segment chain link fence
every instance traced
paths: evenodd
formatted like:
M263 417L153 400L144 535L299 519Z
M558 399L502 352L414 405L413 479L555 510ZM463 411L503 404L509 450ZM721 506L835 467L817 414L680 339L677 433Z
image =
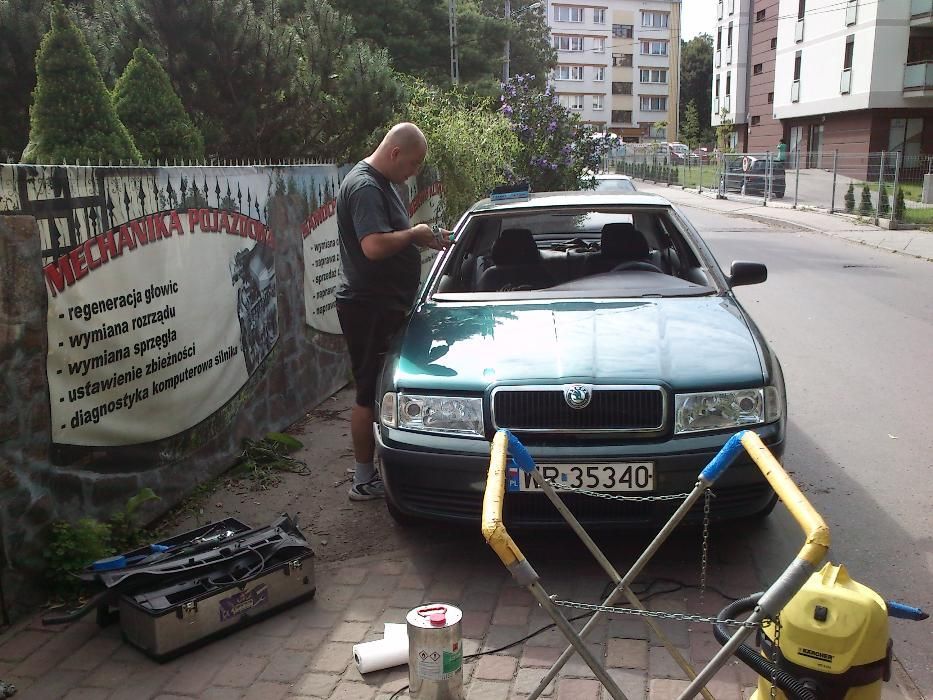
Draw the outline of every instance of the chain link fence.
M863 154L842 154L837 151L813 153L790 152L782 160L776 152L741 153L709 153L697 151L679 157L669 151L644 149L628 153L608 163L608 170L646 180L715 192L720 196L762 202L781 202L798 207L812 208L852 215L873 223L890 220L904 227L933 229L933 155L904 155L898 151ZM926 179L928 196L924 202L924 183Z

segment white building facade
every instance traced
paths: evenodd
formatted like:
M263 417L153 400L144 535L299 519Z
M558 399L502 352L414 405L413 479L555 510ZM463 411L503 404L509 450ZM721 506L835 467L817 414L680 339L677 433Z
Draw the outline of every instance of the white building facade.
M548 2L546 12L558 63L549 82L563 105L580 114L582 120L593 125L600 131L616 133L631 142L673 139L678 129L680 0L594 0L587 2Z
M750 48L750 16L752 0L715 0L716 23L713 33L713 63L711 123L715 128L725 123L733 126L727 138L726 146L738 150L742 148L742 138L747 131L748 117L748 95Z

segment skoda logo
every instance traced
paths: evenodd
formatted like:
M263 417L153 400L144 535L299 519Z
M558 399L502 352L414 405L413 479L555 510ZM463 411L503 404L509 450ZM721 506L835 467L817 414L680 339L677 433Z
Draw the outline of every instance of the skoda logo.
M592 397L592 390L590 386L581 384L574 384L564 386L564 397L567 404L572 408L578 410L584 409L590 404Z

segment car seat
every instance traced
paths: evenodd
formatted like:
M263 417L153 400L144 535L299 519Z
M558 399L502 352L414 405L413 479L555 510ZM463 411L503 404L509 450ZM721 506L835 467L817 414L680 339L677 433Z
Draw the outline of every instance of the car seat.
M658 266L652 262L651 252L645 236L635 228L633 224L625 222L609 223L602 228L600 243L600 253L589 258L585 270L588 275L624 269L631 269L662 272Z
M479 266L480 274L476 287L476 291L506 291L524 289L539 289L555 285L555 280L544 266L541 254L529 229L503 229L493 245L489 256L481 261Z

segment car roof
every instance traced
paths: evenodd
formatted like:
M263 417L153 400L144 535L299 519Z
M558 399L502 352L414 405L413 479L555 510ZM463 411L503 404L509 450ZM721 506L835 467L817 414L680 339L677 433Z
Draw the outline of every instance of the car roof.
M671 202L657 195L638 193L599 193L587 191L577 192L551 192L531 193L528 199L493 202L487 198L479 201L471 207L470 212L480 212L534 209L550 207L632 206L653 206L672 207Z

